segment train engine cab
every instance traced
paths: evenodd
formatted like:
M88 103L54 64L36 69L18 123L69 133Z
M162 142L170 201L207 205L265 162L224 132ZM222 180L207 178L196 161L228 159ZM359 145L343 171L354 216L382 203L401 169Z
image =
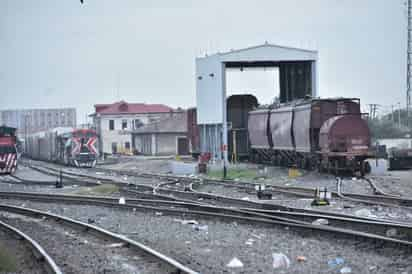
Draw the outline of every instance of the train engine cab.
M12 174L16 171L18 163L17 145L16 129L11 127L1 126L0 129L0 175L5 174Z
M77 167L93 167L97 164L98 154L97 145L98 137L95 131L90 129L79 129L72 132L72 136L70 140L72 150L71 151L71 159L72 163Z

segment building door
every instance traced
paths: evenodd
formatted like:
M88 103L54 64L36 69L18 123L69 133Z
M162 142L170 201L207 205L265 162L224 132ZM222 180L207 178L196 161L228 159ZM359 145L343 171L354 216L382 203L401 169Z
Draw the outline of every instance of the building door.
M117 144L118 143L114 142L112 144L112 154L117 154Z
M178 155L188 155L189 153L189 145L188 138L184 137L179 137L178 140Z

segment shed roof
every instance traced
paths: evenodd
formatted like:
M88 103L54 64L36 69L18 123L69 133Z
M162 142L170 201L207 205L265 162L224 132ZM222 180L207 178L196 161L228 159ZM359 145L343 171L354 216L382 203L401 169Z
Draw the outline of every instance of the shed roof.
M187 111L176 114L178 115L175 114L171 117L166 118L146 125L133 131L134 134L158 133L186 133L188 129L187 128Z
M257 61L294 61L313 60L317 60L318 55L318 51L285 46L283 46L266 42L259 45L248 47L241 49L231 50L227 52L219 53L214 54L199 58L200 59L216 58L222 62Z
M162 113L169 112L173 111L173 108L162 104L156 104L134 103L128 103L124 101L120 101L112 104L94 104L95 109L95 113L102 114L130 114L153 113Z

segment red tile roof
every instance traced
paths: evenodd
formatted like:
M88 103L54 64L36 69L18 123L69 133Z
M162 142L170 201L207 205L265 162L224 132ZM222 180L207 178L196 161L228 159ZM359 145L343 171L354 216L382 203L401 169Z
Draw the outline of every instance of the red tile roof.
M150 113L161 113L173 111L171 107L161 104L155 104L133 103L128 103L124 101L120 101L112 104L98 104L94 105L96 114L127 114Z

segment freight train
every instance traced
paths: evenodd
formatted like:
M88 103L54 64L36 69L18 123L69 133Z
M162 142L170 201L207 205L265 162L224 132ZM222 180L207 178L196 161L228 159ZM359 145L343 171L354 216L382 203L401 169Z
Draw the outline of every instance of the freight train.
M37 133L28 137L26 143L26 155L34 159L55 162L78 167L93 167L96 165L99 154L97 148L98 137L95 131L90 129L57 128L49 131Z
M295 165L299 168L313 169L317 168L321 171L331 172L336 174L342 171L348 171L352 173L358 172L362 175L371 171L366 159L371 156L369 151L371 139L368 124L362 117L359 98L338 98L336 99L310 99L292 102L281 106L256 110L249 112L248 130L250 143L250 159L256 163L267 162L275 165L286 166Z
M248 159L253 162L281 166L294 166L307 169L317 169L321 172L339 173L345 171L354 174L359 171L362 175L369 172L371 168L366 159L373 156L370 151L371 138L369 128L360 110L360 100L356 98L340 98L318 99L308 98L282 104L273 105L266 107L259 107L256 98L252 95L233 95L227 99L228 127L228 152L231 159ZM192 151L205 154L211 154L206 151L201 151L200 144L199 127L196 122L196 109L190 109L189 114L189 135L192 141Z
M16 132L16 128L9 127L5 126L0 126L0 174L12 174L16 171L18 164L17 141Z

